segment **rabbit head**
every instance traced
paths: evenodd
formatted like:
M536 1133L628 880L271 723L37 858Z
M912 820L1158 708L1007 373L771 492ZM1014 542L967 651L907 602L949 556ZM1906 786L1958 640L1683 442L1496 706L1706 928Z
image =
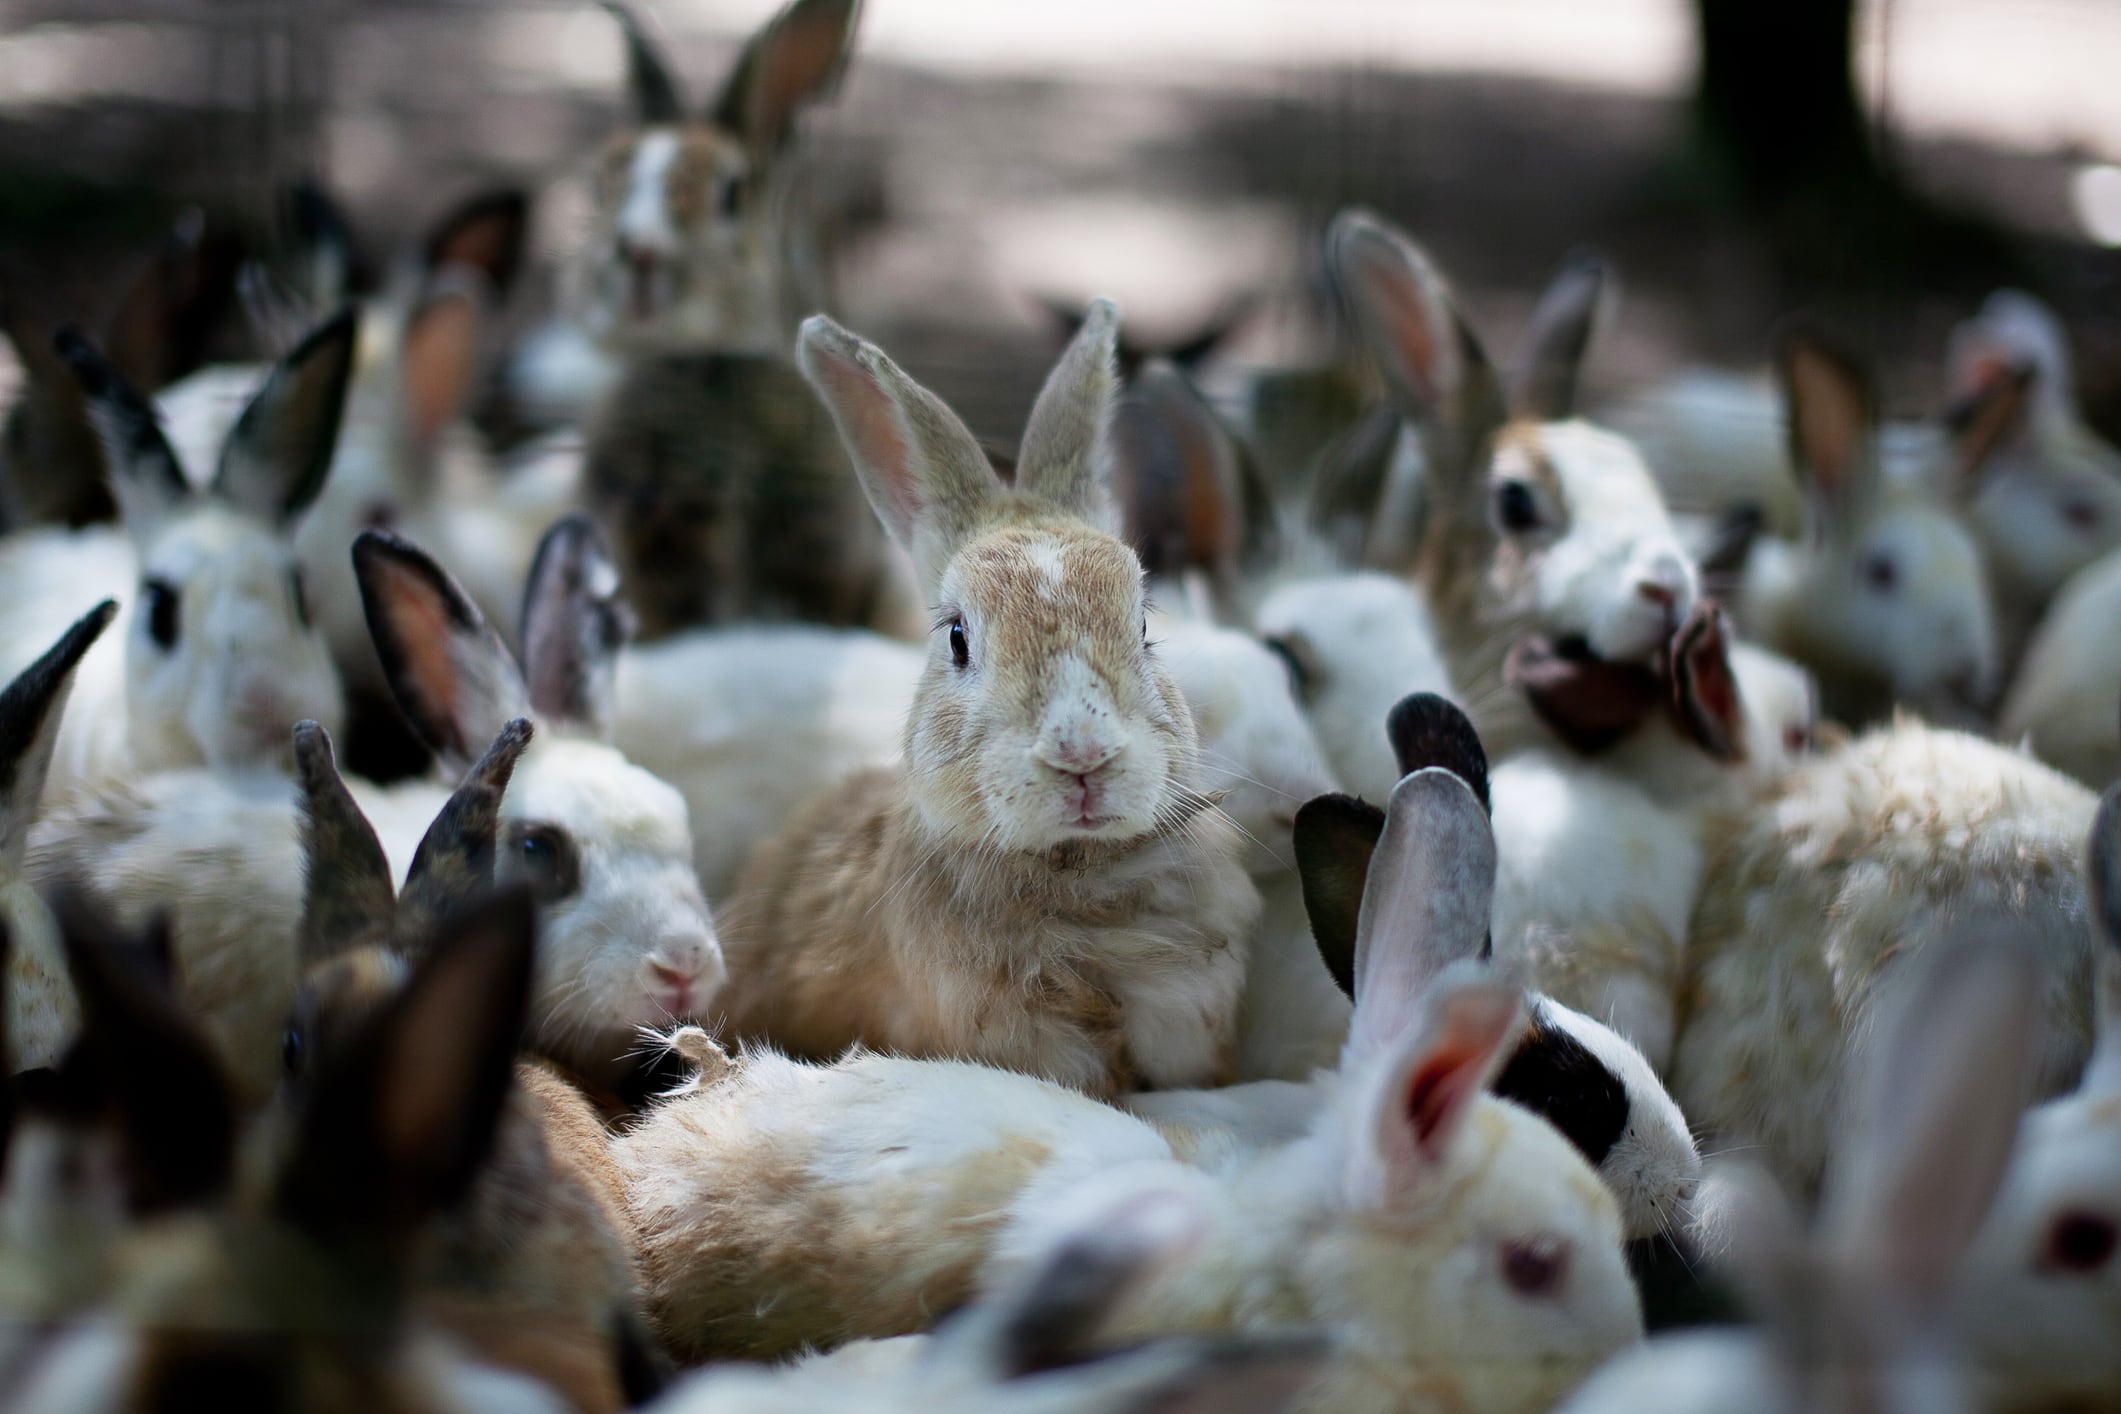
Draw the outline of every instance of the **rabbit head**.
M301 718L338 722L341 690L326 645L314 626L291 540L292 524L318 495L330 467L354 355L354 319L344 312L321 324L272 368L228 434L213 479L205 491L195 490L158 425L154 407L75 331L62 330L55 343L79 382L101 442L141 571L125 645L127 724L132 760L144 770L195 765L238 767L285 760L290 726Z
M1103 461L1118 314L1110 303L1097 300L1031 409L1012 487L1003 486L969 428L875 348L819 315L804 323L798 362L831 411L885 528L910 555L937 620L907 733L908 791L916 811L937 831L1026 852L1097 841L1130 842L1188 817L1203 804L1193 713L1148 640L1141 562L1115 535Z
M1791 459L1807 489L1812 528L1806 557L1781 624L1768 626L1769 639L1821 673L1833 716L1865 716L1887 704L1831 701L1837 682L1870 686L1894 700L1929 709L1956 703L1980 707L1993 696L1999 674L1996 618L1979 549L1958 517L1917 480L1888 474L1879 455L1879 404L1871 378L1858 360L1817 329L1795 324L1783 330L1775 363L1787 406Z
M751 39L711 110L690 114L673 70L638 17L615 0L606 2L624 32L634 122L610 139L594 163L590 224L569 275L577 314L592 335L615 349L643 351L779 351L785 336L784 286L783 161L801 109L830 95L847 63L859 0L794 0Z
M594 1075L632 1047L635 1029L703 1013L726 975L722 953L694 867L687 809L682 796L608 744L615 662L630 629L613 570L594 522L579 513L557 523L541 543L524 597L521 668L459 585L419 547L385 532L367 531L354 542L354 562L379 659L401 710L446 766L459 771L515 717L530 717L540 730L510 779L503 802L497 882L526 884L538 901L542 939L534 1043Z
M1418 245L1368 212L1348 211L1337 217L1328 236L1329 258L1364 339L1401 407L1422 433L1426 478L1421 547L1414 568L1449 653L1455 683L1473 701L1497 687L1501 653L1534 635L1573 644L1604 662L1646 663L1658 655L1698 595L1698 573L1680 543L1655 481L1631 443L1572 417L1577 367L1610 282L1601 263L1581 259L1562 269L1535 310L1528 354L1507 398L1481 344L1458 313L1446 282Z
M1969 525L1980 545L1999 593L2034 609L2051 597L2069 576L2121 544L2121 453L2086 426L2076 404L2068 339L2053 311L2023 291L2001 290L1990 296L1977 316L1954 331L1947 354L1951 450Z

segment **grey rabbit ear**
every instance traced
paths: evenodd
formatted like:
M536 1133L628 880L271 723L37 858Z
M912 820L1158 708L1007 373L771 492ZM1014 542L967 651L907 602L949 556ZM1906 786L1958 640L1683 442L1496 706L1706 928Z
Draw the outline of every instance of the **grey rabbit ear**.
M619 22L626 49L628 86L636 119L644 125L666 125L682 122L686 111L681 88L659 44L650 36L630 7L615 0L602 0L603 8Z
M1387 715L1386 732L1402 777L1429 767L1440 767L1459 777L1472 791L1485 812L1492 815L1487 757L1476 729L1460 707L1438 694L1423 692L1408 695L1395 704Z
M1054 366L1032 406L1018 454L1015 482L1017 489L1043 498L1069 514L1103 530L1118 529L1107 484L1108 434L1118 387L1116 356L1119 322L1117 306L1108 299L1093 299L1086 306L1082 324Z
M287 525L313 502L322 489L333 460L352 373L358 325L350 306L318 325L275 365L230 430L213 483L213 492L270 524Z
M1361 907L1374 852L1385 828L1386 816L1381 808L1343 793L1316 796L1298 809L1294 824L1294 848L1306 912L1320 957L1343 992L1352 999L1356 993L1355 957Z
M1526 349L1510 385L1509 402L1511 414L1546 422L1573 417L1578 399L1581 365L1598 326L1607 317L1615 296L1615 284L1609 264L1596 253L1579 252L1569 257L1551 278L1531 316Z
M713 122L742 139L756 164L765 165L791 136L799 111L832 95L850 57L860 0L794 0L749 42L711 112Z
M81 392L88 420L100 443L113 488L127 526L137 540L152 534L157 523L194 494L175 452L164 435L153 403L115 368L78 328L68 325L56 330L51 343L60 360L70 369Z
M614 713L614 685L618 655L633 634L633 615L620 595L619 576L600 527L586 512L575 512L555 523L541 540L527 581L520 633L525 677L531 706L550 722L569 724L600 741L609 739Z
M300 785L305 886L297 954L304 968L364 943L387 940L397 910L389 862L371 825L348 790L336 766L330 735L315 721L305 720L294 727L296 774Z
M1115 406L1111 432L1115 489L1125 536L1138 550L1147 574L1173 577L1193 568L1204 571L1220 591L1234 588L1246 547L1246 491L1241 453L1234 439L1176 366L1156 358L1141 368Z
M44 788L66 701L78 664L118 612L115 600L105 600L74 623L58 641L0 691L0 860L20 866Z
M517 718L506 725L457 786L423 836L411 862L398 910L397 941L404 951L416 954L435 943L438 928L449 915L488 896L494 888L501 807L513 770L535 733L528 719Z

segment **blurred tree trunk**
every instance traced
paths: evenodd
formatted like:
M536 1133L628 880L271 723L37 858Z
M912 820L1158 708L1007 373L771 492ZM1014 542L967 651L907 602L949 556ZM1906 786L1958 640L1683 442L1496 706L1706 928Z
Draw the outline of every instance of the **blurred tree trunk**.
M1853 59L1856 0L1694 0L1699 54L1695 99L1696 118L1711 153L1749 203L1777 206L1799 194L1871 185L1884 176L1866 128L1856 88Z

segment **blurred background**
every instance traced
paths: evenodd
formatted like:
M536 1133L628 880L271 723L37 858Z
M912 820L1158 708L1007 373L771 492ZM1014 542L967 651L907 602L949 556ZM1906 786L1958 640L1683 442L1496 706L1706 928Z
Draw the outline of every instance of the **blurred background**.
M1473 317L1507 345L1547 273L1571 248L1594 245L1616 260L1624 288L1620 319L1590 365L1594 393L1619 396L1687 360L1757 366L1776 317L1798 305L1821 309L1881 355L1895 407L1934 409L1945 330L1998 284L2018 283L2050 298L2070 325L2091 420L2121 433L2121 165L2120 6L2106 0L1077 0L869 0L843 96L807 118L806 175L860 232L840 273L844 316L958 404L981 434L1010 439L1054 345L1034 296L1117 295L1137 335L1184 334L1243 291L1261 298L1232 348L1246 362L1300 361L1314 351L1317 231L1340 204L1370 203L1425 241L1458 283ZM549 268L584 217L583 165L624 112L620 35L588 0L3 0L0 30L0 288L56 318L90 318L183 206L265 231L285 182L315 175L353 212L364 255L380 263L449 205L485 187L518 183L536 194L536 262L512 316L527 326L553 298ZM776 0L640 0L697 94L708 92Z

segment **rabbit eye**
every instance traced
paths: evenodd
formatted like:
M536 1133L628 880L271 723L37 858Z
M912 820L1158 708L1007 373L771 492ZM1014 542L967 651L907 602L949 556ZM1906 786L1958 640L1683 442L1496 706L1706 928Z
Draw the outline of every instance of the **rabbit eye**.
M1899 577L1898 566L1891 556L1881 551L1874 551L1865 558L1862 567L1862 576L1867 587L1880 594L1890 594L1897 588Z
M573 841L565 831L548 824L519 824L511 829L511 843L523 876L531 883L533 896L542 904L550 904L574 895L580 888L580 863Z
M1271 635L1263 640L1265 646L1280 659L1288 675L1293 694L1301 701L1308 700L1313 687L1313 671L1306 652L1290 639Z
M176 588L164 580L150 579L143 584L144 605L149 633L155 644L166 650L174 647L179 633L179 595Z
M952 620L949 629L949 644L955 667L962 670L969 666L969 640L962 620Z
M2113 1221L2095 1213L2069 1212L2057 1217L2049 1230L2045 1265L2054 1270L2068 1273L2087 1274L2101 1270L2111 1259L2121 1238Z
M305 1055L304 1036L299 1028L290 1028L282 1035L282 1058L283 1071L290 1075L298 1074L301 1069Z
M729 178L721 184L718 200L719 214L726 219L733 219L740 215L744 204L744 185L740 178Z
M1566 1245L1545 1241L1504 1243L1501 1260L1503 1278L1512 1290L1525 1297L1536 1299L1551 1298L1559 1292L1567 1276L1568 1254Z
M1513 534L1522 534L1537 528L1541 522L1537 501L1530 487L1522 481L1512 480L1503 482L1497 489L1495 499L1495 511L1497 522L1504 530Z
M299 567L289 571L289 588L291 601L298 621L302 628L307 629L312 626L310 609L307 601L305 579Z

